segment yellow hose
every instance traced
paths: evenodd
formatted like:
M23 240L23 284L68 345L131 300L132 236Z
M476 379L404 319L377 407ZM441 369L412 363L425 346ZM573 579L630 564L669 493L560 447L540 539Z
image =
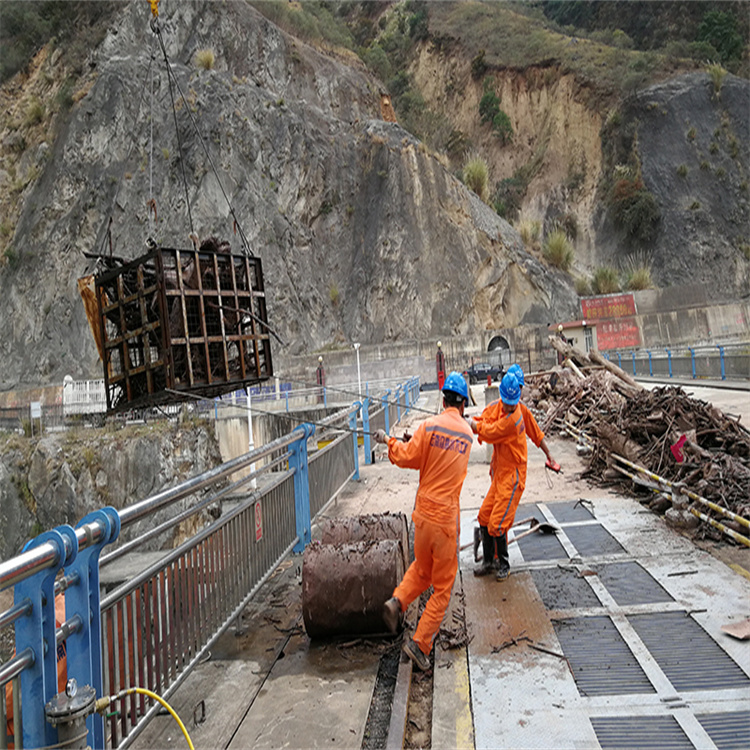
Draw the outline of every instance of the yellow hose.
M118 694L101 698L96 701L96 708L97 712L101 712L112 703L134 693L145 695L155 700L165 708L175 720L180 728L186 740L190 750L195 750L194 746L187 730L184 724L171 706L162 697L150 690L139 687L132 687L121 690Z

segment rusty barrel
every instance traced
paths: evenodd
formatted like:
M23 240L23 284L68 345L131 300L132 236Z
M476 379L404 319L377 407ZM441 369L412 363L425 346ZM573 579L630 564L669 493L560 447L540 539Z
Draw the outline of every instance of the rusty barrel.
M364 515L356 517L343 517L326 519L321 525L321 544L340 544L364 541L377 541L391 539L398 540L402 544L404 570L408 567L410 559L409 555L408 524L407 517L403 513L391 514L378 514Z
M393 539L336 544L311 543L304 552L302 575L302 605L305 627L309 638L385 633L385 627L382 618L382 607L404 575L404 566L401 542Z

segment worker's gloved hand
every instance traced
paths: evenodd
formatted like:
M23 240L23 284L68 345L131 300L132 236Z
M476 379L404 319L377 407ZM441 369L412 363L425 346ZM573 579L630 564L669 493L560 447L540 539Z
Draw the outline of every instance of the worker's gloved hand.
M560 472L561 468L560 464L555 461L552 457L548 457L545 466L547 468L558 473Z
M388 440L388 436L383 429L379 429L374 433L374 438L377 443L386 444Z
M478 428L477 423L475 419L471 417L465 417L467 423L474 434L478 434Z

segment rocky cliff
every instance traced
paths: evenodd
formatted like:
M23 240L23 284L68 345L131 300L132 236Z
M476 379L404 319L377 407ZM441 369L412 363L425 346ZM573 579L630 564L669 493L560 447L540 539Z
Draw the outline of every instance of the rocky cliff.
M231 240L236 251L242 250L224 193L232 204L252 251L263 258L271 323L289 343L282 356L354 340L369 342L439 336L546 321L575 313L576 301L569 276L550 270L526 252L515 231L463 185L426 148L396 124L379 121L379 84L354 60L326 56L284 34L245 3L181 3L161 21L162 35L174 72L180 145L176 139L166 69L143 7L130 3L90 61L96 75L69 114L55 141L38 147L38 177L24 187L12 240L12 260L0 273L0 317L13 322L0 333L3 386L100 375L96 352L76 290L76 279L90 268L82 252L101 251L129 258L143 254L147 235L166 246L187 247L191 226L201 238L214 234ZM196 67L196 52L211 48L216 62L209 70ZM151 195L157 212L146 207ZM149 94L153 71L155 97Z
M585 276L603 264L622 269L633 259L650 266L657 287L706 282L711 301L721 302L750 295L750 81L720 71L683 73L617 101L580 82L553 58L543 66L490 69L480 77L472 76L472 40L458 35L448 45L425 43L409 69L431 109L445 113L454 128L488 161L492 185L514 181L522 192L520 215L540 221L547 229L557 224L565 226L575 243L574 275ZM641 183L654 199L654 222L647 232L636 216L630 223L621 221L613 197L618 182ZM512 142L505 145L479 117L480 100L489 87L496 95L514 130Z
M407 71L424 100L488 160L492 188L508 180L519 189L521 213L550 228L563 225L576 246L572 275L552 269L535 250L527 251L515 230L455 177L455 166L396 124L379 119L382 86L351 52L315 49L286 34L244 2L169 3L160 19L161 36L174 74L171 86L158 38L150 29L147 3L128 3L117 16L103 42L90 52L72 92L59 52L42 51L27 73L20 74L1 90L0 265L0 389L63 381L63 376L99 377L101 370L75 282L93 267L83 252L133 258L143 254L147 236L168 247L189 247L188 232L229 239L237 253L244 249L233 218L264 265L271 323L288 344L273 351L278 371L288 356L360 342L374 344L505 331L522 324L538 326L580 314L573 276L587 276L604 263L622 266L635 256L650 266L657 285L714 281L713 301L750 294L748 203L750 82L728 75L717 84L705 73L688 74L642 90L622 102L604 97L554 58L525 67L494 65L481 78L472 75L474 49L459 34L445 44L429 38L417 46ZM478 117L478 108L486 85L492 86L513 127L513 141L503 144ZM632 188L650 213L640 217L621 196Z
M26 540L44 530L63 524L75 525L86 513L108 505L121 509L222 463L219 448L211 426L196 424L173 426L167 421L144 427L133 426L118 430L53 433L36 440L13 436L0 440L0 559L5 560L18 553ZM122 537L127 540L173 514L174 510L157 512L153 519L135 523ZM172 530L146 547L152 550L170 542L176 532ZM190 503L188 499L179 503L185 508Z

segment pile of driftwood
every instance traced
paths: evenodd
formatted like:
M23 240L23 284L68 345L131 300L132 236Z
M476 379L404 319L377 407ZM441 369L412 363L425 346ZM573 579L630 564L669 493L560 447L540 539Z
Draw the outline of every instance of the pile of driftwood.
M564 366L547 373L529 374L527 396L545 432L569 434L579 442L579 453L589 456L589 464L583 476L603 485L624 485L637 491L642 501L658 512L666 512L668 520L678 526L697 527L701 536L728 537L746 545L750 527L750 432L735 418L698 399L691 398L679 387L657 387L649 391L594 350L586 354L551 336L549 341L565 359Z

